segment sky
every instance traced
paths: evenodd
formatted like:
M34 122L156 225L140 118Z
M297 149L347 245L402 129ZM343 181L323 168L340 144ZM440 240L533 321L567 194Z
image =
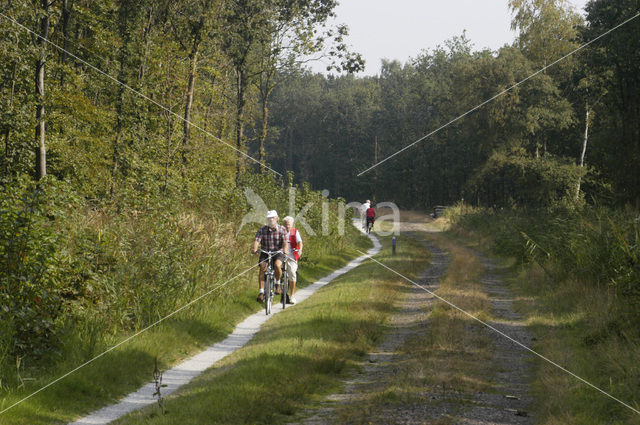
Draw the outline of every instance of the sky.
M405 62L411 57L415 57L424 49L432 49L438 45L443 45L446 40L459 35L466 29L466 37L471 40L476 50L487 47L495 50L513 41L516 35L510 28L511 16L508 6L508 0L340 0L340 4L336 9L337 18L334 23L345 24L349 27L350 34L347 40L352 49L362 54L366 62L365 72L357 75L377 75L380 70L380 62L382 58ZM588 0L568 0L582 13ZM311 67L314 72L324 72L327 64L316 61Z

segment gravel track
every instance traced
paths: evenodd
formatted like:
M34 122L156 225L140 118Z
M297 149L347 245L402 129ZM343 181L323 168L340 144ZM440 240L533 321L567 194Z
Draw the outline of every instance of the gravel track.
M506 338L487 327L482 329L493 344L492 368L493 372L493 387L486 392L464 393L450 390L442 391L427 388L404 402L397 400L388 405L371 403L371 394L378 394L395 383L399 364L412 354L399 351L406 338L421 334L429 325L428 316L435 299L433 295L413 285L409 285L397 302L397 313L392 317L383 340L375 350L367 355L345 380L341 392L327 396L321 407L304 411L295 423L314 425L342 423L341 411L360 411L358 418L366 417L366 421L354 423L391 424L463 424L468 425L515 424L527 425L535 423L529 412L532 400L529 385L532 368L529 353ZM532 338L523 323L522 318L514 309L514 302L509 290L496 273L497 264L475 252L485 270L480 282L489 296L492 307L492 320L487 323L525 345L530 345ZM431 292L437 289L449 263L447 254L420 236L413 234L423 242L432 255L432 263L416 282ZM402 231L423 232L428 231L422 223L402 223Z

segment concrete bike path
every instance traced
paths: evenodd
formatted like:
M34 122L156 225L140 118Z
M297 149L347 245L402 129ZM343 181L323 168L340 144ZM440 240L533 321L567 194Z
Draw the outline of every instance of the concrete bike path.
M162 384L167 386L162 389L163 398L172 393L212 366L217 362L249 342L271 316L283 310L280 303L274 303L271 315L267 316L263 310L253 314L237 325L231 334L223 341L213 344L203 351L172 368L164 372L162 376ZM153 395L155 391L155 384L151 382L124 397L120 402L107 406L71 423L71 425L90 425L107 424L129 413L158 401ZM360 256L327 276L302 289L296 291L297 305L307 299L316 291L336 278L360 265L367 257L377 254L381 248L381 244L375 236L369 234L368 236L375 246L367 251L367 255ZM361 232L360 220L354 220L354 224Z

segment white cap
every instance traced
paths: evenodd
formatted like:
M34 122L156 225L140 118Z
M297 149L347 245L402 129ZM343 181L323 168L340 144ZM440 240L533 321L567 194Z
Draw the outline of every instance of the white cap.
M278 217L278 215L276 210L269 210L266 217L267 219L275 217Z

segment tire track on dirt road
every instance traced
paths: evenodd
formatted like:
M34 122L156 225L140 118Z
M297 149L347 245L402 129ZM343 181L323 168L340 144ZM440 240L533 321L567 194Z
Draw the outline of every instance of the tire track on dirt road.
M488 327L481 328L480 332L491 345L490 388L481 392L459 391L449 388L440 391L433 387L425 387L405 400L395 399L388 403L375 400L396 384L399 376L406 376L407 371L400 371L412 353L401 350L403 343L412 337L420 337L429 327L429 315L436 299L433 295L411 284L399 299L397 305L398 311L390 321L389 330L378 347L360 362L358 370L353 370L343 383L343 391L327 396L320 407L303 412L298 423L313 425L340 423L424 424L428 423L478 425L507 424L529 425L535 423L529 412L531 407L530 382L533 367L530 361L530 354ZM491 307L491 319L485 322L528 346L532 339L519 314L515 312L513 297L503 281L497 275L497 265L480 254L466 251L479 258L484 270L479 283L488 296ZM422 237L413 235L424 242L425 246L432 254L432 263L416 282L429 291L436 290L450 263L448 255L435 245ZM427 230L421 223L415 223L401 229L423 232ZM478 327L469 327L466 332L478 332ZM353 414L340 415L346 411Z
M410 337L421 331L431 310L432 305L436 299L433 295L415 286L406 286L406 290L397 305L399 312L394 315L388 325L389 329L376 349L370 353L361 361L359 370L353 371L345 381L343 391L327 397L325 405L320 408L305 412L302 416L308 416L301 422L308 425L317 425L334 423L336 409L355 406L362 403L369 394L381 391L394 380L396 369L395 365L403 355L399 351L403 343ZM422 239L433 256L430 267L424 271L418 280L419 284L430 291L435 291L449 263L448 255L434 245Z

